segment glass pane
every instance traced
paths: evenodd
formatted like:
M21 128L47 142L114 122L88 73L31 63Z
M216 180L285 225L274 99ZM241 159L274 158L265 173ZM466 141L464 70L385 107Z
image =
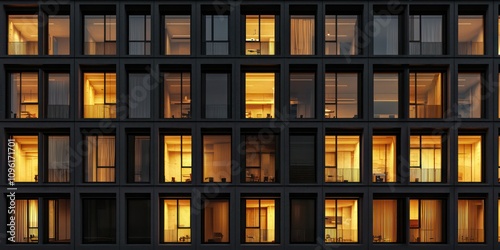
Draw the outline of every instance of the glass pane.
M316 220L310 218L315 214L315 200L309 199L291 199L290 204L291 208L290 213L291 218L290 225L290 243L314 243L316 239L315 230L316 224Z
M203 149L204 153L203 160L203 182L231 182L231 178L232 174L231 169L231 135L203 135Z
M442 218L443 213L441 200L423 200L411 199L410 202L410 243L424 243L441 242L443 241L442 232L443 231Z
M83 235L82 240L83 244L116 244L116 203L115 199L83 199L82 204L82 213L83 217L82 221L83 225L82 224Z
M484 200L468 200L458 199L458 243L477 242L485 242L485 227L484 212L485 214L484 205Z
M273 118L275 109L275 73L245 73L245 103L246 107L245 112L245 118Z
M399 90L398 92L399 84L399 77L397 73L374 73L374 118L398 118L399 110Z
M165 15L165 55L190 55L191 39L191 21L189 15Z
M396 136L373 136L372 141L373 145L372 152L372 160L373 182L396 182L396 157L397 153Z
M150 136L133 136L132 140L128 142L133 144L133 152L129 152L133 161L129 164L128 178L128 182L149 182L150 164Z
M358 110L358 74L354 73L338 73L337 76L336 83L337 91L336 89L337 97L337 118L357 118Z
M337 18L337 27L336 32L337 30L336 41L336 55L357 55L358 53L357 42L358 44L357 27L357 21L358 17L353 15L338 15Z
M229 80L229 74L205 74L205 113L205 118L229 118Z
M458 135L458 182L482 182L482 136L464 135Z
M112 15L85 15L84 46L84 55L112 55L116 54L116 16Z
M84 118L116 118L116 73L84 73Z
M47 200L47 204L46 217L48 220L46 223L46 231L48 228L48 237L47 241L51 243L65 243L69 244L71 241L71 204L70 199L57 199L53 200Z
M464 118L482 118L482 73L458 73L458 111L459 117Z
M442 140L441 136L424 135L420 136L410 136L410 182L441 182L442 170L441 142Z
M275 55L275 15L246 15L246 42L245 55Z
M190 182L192 178L191 171L184 172L182 171L188 168L190 169L192 165L192 140L191 136L185 135L175 135L170 136L164 136L165 146L165 160L164 179L161 181L168 182Z
M481 15L459 15L458 20L458 55L484 55L484 17Z
M325 182L360 182L360 136L349 136L325 136Z
M150 76L149 74L129 74L129 96L128 100L129 104L129 118L150 118L150 109L151 95L150 91L151 87Z
M218 16L214 16L213 21L214 28L214 32L213 36L214 36L213 40L216 41L228 41L228 37L229 29L228 16L224 15L216 15Z
M290 36L291 55L315 55L315 16L303 16L291 15L290 31L291 37Z
M442 77L441 73L411 73L410 76L410 118L442 118Z
M184 72L182 73L165 73L164 76L165 81L164 92L164 118L191 118L191 88L190 73Z
M38 55L38 15L8 15L8 55Z
M149 244L151 241L151 217L150 219L151 211L151 203L149 199L132 199L130 197L127 201L127 244Z
M12 73L11 76L11 109L10 118L39 118L38 93L38 73Z
M14 147L14 156L16 160L16 169L15 182L38 182L38 136L13 136L12 138L16 143Z
M15 242L24 243L39 243L38 224L38 200L32 199L34 200L15 200L16 218L15 234L14 237Z
M421 41L422 45L421 46L421 55L441 55L443 46L442 43L443 35L442 27L443 23L442 20L442 16L434 15L426 15L421 17L421 24L422 28Z
M290 118L315 118L315 77L314 73L290 73Z
M337 47L337 16L335 15L326 15L325 18L325 54L328 55L336 55L338 54Z
M326 199L325 202L325 241L328 242L347 243L351 243L358 242L358 200L334 200Z
M69 118L70 99L70 78L69 74L63 74L49 73L48 92L47 118Z
M116 161L115 152L115 136L87 136L87 159L85 171L85 182L115 182L115 159Z
M48 136L48 182L69 182L70 174L69 164L70 156L70 145L69 136Z
M214 16L212 15L206 15L205 18L205 41L213 41L213 37L212 36L213 31L212 29L213 25L212 21Z
M397 242L398 226L398 211L397 200L373 200L373 242Z
M56 15L49 15L48 40L48 46L49 52L48 50L49 55L70 55L70 17L67 15L60 16Z
M203 219L203 242L208 243L228 243L230 238L229 225L229 202L224 200L205 200L204 214Z
M399 17L395 15L374 15L374 32L373 30L374 54L377 55L398 55L399 51L399 46L398 48L399 40L399 26Z
M311 135L290 135L290 183L314 183L316 180L315 151L315 137Z
M277 181L276 174L275 163L276 159L275 154L276 144L276 139L274 135L267 135L265 139L257 135L245 135L245 161L246 173L242 181L247 182L272 182Z

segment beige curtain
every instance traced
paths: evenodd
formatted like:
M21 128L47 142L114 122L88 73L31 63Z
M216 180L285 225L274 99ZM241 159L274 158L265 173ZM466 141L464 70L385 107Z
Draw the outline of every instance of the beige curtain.
M314 16L293 16L291 19L291 55L313 55L315 52L315 33Z
M88 144L86 176L86 180L89 182L115 182L115 140L114 136L89 136L87 139Z
M442 207L441 205L442 201L438 200L420 200L420 238L421 242L442 242Z
M49 149L48 158L48 166L49 172L48 174L49 182L69 182L69 136L50 136L48 140L48 151Z
M397 242L397 200L373 200L373 240L376 242Z
M458 242L484 242L484 201L478 200L458 200Z

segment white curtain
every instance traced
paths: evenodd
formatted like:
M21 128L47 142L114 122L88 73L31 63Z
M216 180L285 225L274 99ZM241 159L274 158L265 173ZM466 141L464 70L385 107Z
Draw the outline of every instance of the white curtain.
M129 18L129 55L145 55L145 31L146 33L145 26L145 15L130 15Z
M70 91L69 74L51 74L49 76L48 99L48 109L47 118L69 118L69 97Z
M48 176L49 182L69 182L69 136L50 136L48 139L48 167L49 171Z
M129 74L129 118L150 118L150 103L151 99L150 88L150 74Z
M421 32L422 32L421 37L422 46L421 55L438 55L442 54L442 16L421 16L421 23L422 27Z
M298 16L296 17L292 17L291 22L291 55L313 55L315 52L315 37L314 16Z
M399 23L399 17L396 15L374 15L374 34L373 32L374 40L374 54L379 55L398 55L398 45L399 41L398 37Z

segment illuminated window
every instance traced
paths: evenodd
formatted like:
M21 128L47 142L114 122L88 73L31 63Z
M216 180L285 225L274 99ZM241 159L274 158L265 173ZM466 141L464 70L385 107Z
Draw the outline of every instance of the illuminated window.
M316 230L316 203L315 199L307 198L292 198L290 201L290 243L315 243L317 239Z
M204 27L204 45L203 47L205 55L229 55L229 13L224 14L210 15L203 15L204 24L203 29ZM225 7L216 6L220 8L224 8Z
M484 217L485 211L484 204L484 200L474 199L458 199L458 243L477 242L485 242L485 222Z
M399 73L374 73L374 104L373 108L374 112L374 118L399 118Z
M410 15L409 20L409 32L410 36L409 51L410 55L442 55L443 47L443 32L442 28L443 24L443 17L440 15Z
M49 15L48 18L48 55L70 55L70 15Z
M291 15L290 26L290 45L291 49L290 54L293 55L315 55L315 15Z
M15 215L16 219L15 234L15 243L35 243L35 244L39 242L39 235L38 228L39 224L38 211L38 199L15 199ZM7 242L12 243L10 240Z
M47 241L51 243L70 243L71 239L71 204L70 199L49 199L45 201L46 205L45 217L46 219L45 224L47 232Z
M290 73L290 118L315 118L315 73Z
M151 55L151 15L128 15L129 34L129 41L128 45L129 55Z
M275 87L276 77L275 73L245 73L245 118L256 118L260 119L265 118L275 118L275 102L276 98Z
M484 15L458 15L458 55L484 55Z
M398 242L398 200L373 200L373 242Z
M52 136L48 136L48 160L47 164L48 174L48 182L70 182L70 169L69 165L70 159L70 140L69 136L55 136L50 135Z
M325 182L360 182L360 136L354 135L355 136L345 135L327 135L325 138Z
M458 182L482 182L482 136L478 135L458 135Z
M358 27L358 16L354 15L325 15L325 55L358 55L358 36L357 31Z
M372 160L373 182L396 182L396 157L397 153L396 136L387 136L377 135L372 138L373 147L372 150Z
M276 30L275 23L276 15L245 15L245 29L246 33L245 40L245 55L275 55Z
M443 215L442 200L410 199L410 218L409 223L410 231L410 243L420 243L443 242L445 241L443 234Z
M326 73L325 86L325 118L358 118L358 73Z
M117 235L116 208L116 198L82 198L82 244L116 244Z
M168 182L191 182L192 178L192 137L189 135L172 135L170 136L164 136L164 179L161 181Z
M191 19L190 15L165 15L164 17L165 39L165 43L164 47L166 55L191 55Z
M482 104L483 100L482 87L482 73L458 73L458 113L459 117L464 118L482 118Z
M11 109L10 118L39 118L39 92L38 73L24 72L22 73L14 73L10 74L11 80L11 93L10 97L11 101Z
M412 135L410 138L410 182L441 182L442 180L442 140L441 136L423 135Z
M443 97L442 86L442 73L410 73L410 118L442 118L442 101Z
M276 209L276 200L266 199L246 199L245 202L245 228L244 243L276 243L276 226L277 222Z
M203 182L231 182L232 171L231 170L231 135L203 135Z
M38 55L38 15L8 15L8 55Z
M116 102L117 96L116 73L84 73L83 78L84 82L83 86L84 110L84 118L116 118Z
M230 225L229 220L230 211L229 204L229 200L205 200L203 208L203 219L202 223L203 233L203 243L229 243L230 236L229 225Z
M354 243L358 242L358 228L359 224L358 217L358 200L354 199L325 199L325 242L328 243L332 242L339 243Z
M374 30L379 32L373 36L374 52L372 52L376 55L399 55L399 49L398 45L400 44L399 39L399 15L374 15Z
M38 182L38 143L38 136L12 136L12 138L16 143L14 148L15 152L14 156L16 164L16 169L15 182Z
M127 207L126 211L127 225L127 244L151 244L151 202L148 193L146 197L139 197L135 194L131 194L130 197L127 197Z
M115 136L100 136L86 136L87 154L87 159L85 169L85 174L84 178L85 182L115 182Z
M187 243L191 242L191 216L190 199L165 199L162 201L163 205L163 223L161 223L162 227L161 242L164 243Z
M191 118L191 74L188 72L180 72L178 73L170 72L164 74L164 118Z
M117 26L116 25L116 15L84 15L84 55L115 55L117 50L116 39Z
M276 167L276 143L277 137L274 135L266 135L264 139L260 134L256 135L244 135L243 137L245 141L245 166L246 172L244 182L278 182Z
M128 165L127 182L132 183L144 182L146 183L150 181L150 167L151 163L150 160L151 156L150 143L150 136L146 135L128 135Z

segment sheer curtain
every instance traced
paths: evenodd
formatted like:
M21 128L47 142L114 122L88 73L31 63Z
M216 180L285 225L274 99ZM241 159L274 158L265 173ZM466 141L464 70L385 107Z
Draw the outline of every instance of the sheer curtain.
M422 16L421 19L422 30L421 28L422 35L421 39L422 44L422 48L421 55L438 55L442 54L442 16Z
M291 55L313 55L315 52L315 37L314 16L292 16L291 21Z
M129 118L150 118L150 103L151 99L150 88L150 74L129 74Z
M48 167L49 171L48 176L48 182L69 182L69 136L49 136L48 141Z
M48 103L47 118L69 118L69 104L70 82L69 74L49 74Z
M130 15L129 18L129 55L146 55L145 50L145 31L146 33L145 26L145 20L146 16L142 15Z
M231 146L230 142L228 143L220 143L214 144L214 159L213 166L214 174L216 174L215 179L215 180L222 181L217 179L217 177L223 178L227 178L226 179L227 182L231 182Z
M397 242L397 200L373 200L373 242Z
M16 200L16 234L15 241L18 242L27 242L29 237L28 236L28 200Z
M458 200L458 242L484 242L484 201L478 200Z
M399 23L399 17L396 15L375 15L374 18L374 54L379 55L398 55L398 45L399 41L398 37Z
M443 213L440 200L421 200L420 203L420 238L421 242L442 242L442 215Z
M87 153L86 182L115 182L115 140L114 136L89 136L87 139L88 146Z

